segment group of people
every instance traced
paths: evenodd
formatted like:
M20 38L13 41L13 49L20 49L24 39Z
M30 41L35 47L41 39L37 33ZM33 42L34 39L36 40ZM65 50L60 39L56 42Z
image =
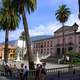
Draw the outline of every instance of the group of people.
M28 80L28 71L27 66L22 63L20 68L18 69L15 63L13 66L10 64L5 64L4 66L5 76L9 76L10 77L15 78L15 80ZM37 64L35 70L35 77L34 75L35 80L45 80L46 74L45 63L41 64Z
M29 80L27 78L28 74L28 70L26 64L24 67L24 63L23 65L22 63L20 69L18 69L15 63L13 67L10 63L10 66L9 64L5 64L4 66L5 76L8 76L12 78L15 78L15 80Z
M37 64L36 69L36 73L35 80L46 80L46 72L45 65L47 64L43 63L41 66L41 64Z

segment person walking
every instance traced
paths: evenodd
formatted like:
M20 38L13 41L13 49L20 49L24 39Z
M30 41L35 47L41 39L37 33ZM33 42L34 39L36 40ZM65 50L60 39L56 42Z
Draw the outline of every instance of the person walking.
M28 80L28 73L27 66L25 66L23 72L23 80Z
M23 80L23 77L24 65L25 64L21 63L20 74L20 80Z
M17 67L15 63L12 69L12 75L13 73L12 77L16 79L17 79Z
M37 64L36 69L35 80L40 80L39 75L40 77L40 66L41 65Z
M46 80L46 75L47 75L45 67L45 63L43 63L40 67L40 77L41 79L39 80Z
M9 72L9 76L12 77L12 65L10 63L8 71Z

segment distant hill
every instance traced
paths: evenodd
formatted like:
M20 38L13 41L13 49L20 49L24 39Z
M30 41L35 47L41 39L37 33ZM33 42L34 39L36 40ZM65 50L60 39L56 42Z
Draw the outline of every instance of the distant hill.
M35 36L31 37L31 41L35 41L47 39L53 37L52 35L42 35L38 36Z
M52 35L41 35L39 36L35 36L31 37L31 40L32 42L35 41L47 39L53 37ZM17 40L13 40L8 42L10 43L8 44L15 45L17 44ZM1 44L0 42L1 45L5 43L3 41Z
M16 45L17 44L17 40L13 40L8 42L10 43L8 44L12 45ZM1 43L0 44L1 45L3 45L5 43L3 42Z

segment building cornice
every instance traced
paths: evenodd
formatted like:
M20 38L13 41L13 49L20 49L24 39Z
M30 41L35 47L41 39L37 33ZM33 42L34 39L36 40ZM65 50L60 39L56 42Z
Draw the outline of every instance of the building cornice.
M70 33L70 34L63 35L65 36L69 36L74 35L74 33ZM55 39L56 38L62 37L62 35L58 36L54 36L53 38ZM76 32L76 35L80 35L80 32Z

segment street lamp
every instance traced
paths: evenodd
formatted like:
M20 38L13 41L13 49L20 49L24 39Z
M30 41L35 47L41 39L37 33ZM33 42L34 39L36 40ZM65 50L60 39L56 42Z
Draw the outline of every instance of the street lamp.
M79 26L75 23L73 25L74 37L74 51L76 51L76 32Z

